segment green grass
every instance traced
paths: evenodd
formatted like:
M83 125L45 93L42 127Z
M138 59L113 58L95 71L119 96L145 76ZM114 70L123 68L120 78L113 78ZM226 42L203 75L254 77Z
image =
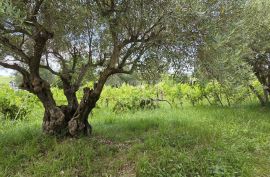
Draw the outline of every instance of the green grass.
M13 80L13 77L4 76L0 76L0 85L3 84L9 84L9 82Z
M94 176L140 176L144 177L166 176L171 177L188 176L257 176L266 177L270 175L270 111L253 105L231 108L209 107L187 107L176 109L169 109L163 108L151 111L141 111L133 113L122 113L117 115L109 111L98 109L91 120L94 130L92 137L59 139L43 135L40 129L42 112L41 110L32 114L29 120L18 122L1 122L0 135L0 176Z

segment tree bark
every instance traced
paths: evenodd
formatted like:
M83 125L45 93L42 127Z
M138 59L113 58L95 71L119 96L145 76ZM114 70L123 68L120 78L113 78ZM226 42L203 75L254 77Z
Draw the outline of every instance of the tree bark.
M67 128L67 121L64 112L58 107L53 107L55 108L45 109L45 110L44 114L42 127L45 134L56 135L65 135L67 131L66 126Z
M267 85L266 87L265 85L263 89L264 93L264 99L266 104L270 103L269 102L269 93Z
M90 113L93 109L95 107L96 103L99 98L99 96L94 94L93 90L89 88L84 88L84 95L73 117L72 118L68 123L68 128L70 135L74 136L80 134L90 135L92 131L92 128L88 121L88 117Z
M62 135L64 136L69 135L73 136L84 135L90 135L92 132L92 128L88 121L88 116L95 106L98 99L99 99L99 95L95 95L90 88L84 88L84 95L79 105L75 102L70 103L67 105L60 106L56 106L54 101L49 101L48 96L44 99L40 95L39 97L45 107L45 111L43 121L43 132L47 134L54 135ZM50 94L45 94L48 95Z
M255 86L249 85L250 88L252 92L256 95L260 102L262 106L266 106L266 103L264 99L260 94L254 87Z
M64 94L66 97L68 103L68 107L75 112L78 107L78 100L76 94L76 93L79 88L75 86L75 85L71 83L72 77L70 74L61 74L60 77L62 81L63 85L63 88Z
M56 103L53 97L53 95L51 91L50 86L47 82L36 76L37 77L32 77L31 86L29 89L32 93L36 94L39 99L42 103L45 109L42 128L43 128L43 132L47 134L53 134L51 135L61 134L65 132L69 115L69 112L67 108L61 107L57 107Z
M99 78L98 82L94 84L94 89L87 88L89 87L84 88L84 95L75 113L71 119L68 123L68 127L69 133L70 135L75 136L82 134L86 135L90 135L92 132L92 127L89 123L88 121L88 117L91 112L95 107L96 103L99 99L103 88L106 81L109 76L115 73L115 70L111 68L106 68Z

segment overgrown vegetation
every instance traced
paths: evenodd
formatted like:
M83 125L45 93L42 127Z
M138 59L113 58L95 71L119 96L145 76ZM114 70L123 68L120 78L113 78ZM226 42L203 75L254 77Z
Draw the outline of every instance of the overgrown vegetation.
M43 135L40 128L42 110L32 113L28 120L14 122L6 121L1 121L0 132L0 172L2 176L46 176L50 173L50 176L229 176L252 176L265 176L269 175L270 129L269 110L253 105L245 105L232 108L210 106L186 106L182 109L172 109L162 104L162 108L156 110L129 112L118 114L102 109L96 109L91 120L95 126L93 136L76 139L71 138L63 139Z
M0 87L1 91L0 92L0 116L2 112L2 117L6 119L24 119L33 109L35 105L36 104L40 104L35 96L24 91L19 90L15 90L7 85L3 85L1 86Z
M1 119L0 134L0 173L4 176L45 176L49 174L53 176L229 176L265 176L269 175L270 131L269 109L260 107L255 104L256 96L249 95L243 102L227 106L219 104L209 104L200 85L178 84L172 86L170 80L166 80L154 86L147 85L136 87L125 84L118 88L106 86L97 107L94 111L91 120L94 126L94 134L90 137L84 137L79 139L69 138L61 139L44 135L39 127L43 110L41 105L37 99L33 99L27 92L13 90L8 87L1 87L1 94L8 93L3 99L17 100L18 106L26 106L35 110L27 113L27 119L19 120L13 120ZM154 98L158 95L173 103L173 108L165 102L160 102L158 107L148 110L134 107L133 103L141 99ZM54 88L53 92L59 105L63 103L63 94L60 89ZM115 108L121 100L131 109ZM195 97L201 97L200 102L193 103ZM205 89L213 88L212 81ZM24 102L19 102L25 97L29 98ZM216 92L223 98L223 92ZM208 93L213 94L213 89ZM14 115L17 110L13 110Z
M192 83L177 83L168 77L164 77L162 82L155 85L149 85L145 84L136 86L125 84L115 87L108 85L105 87L100 99L97 104L99 108L110 109L114 112L133 111L137 111L143 109L157 109L161 103L171 107L178 108L183 107L183 103L193 105L191 106L202 105L231 106L249 102L256 102L257 96L252 90L244 86L240 86L233 90L224 86L216 81L211 81L206 84L198 83L200 82ZM41 104L35 96L24 91L10 88L8 85L2 85L0 93L0 111L5 118L14 119L20 119L25 117L33 108L33 104ZM57 87L51 89L57 105L67 104L65 98L64 92ZM263 95L263 88L257 80L250 84L255 89L258 94ZM77 94L78 99L82 99L83 95L83 90L80 90ZM87 87L93 87L93 83L88 83Z
M9 84L10 80L11 82L13 78L8 76L0 76L0 84L3 85L4 84L5 85Z

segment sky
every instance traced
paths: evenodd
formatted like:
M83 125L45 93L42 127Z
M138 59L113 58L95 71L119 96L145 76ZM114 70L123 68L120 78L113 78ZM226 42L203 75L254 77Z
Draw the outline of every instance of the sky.
M8 76L12 75L13 71L9 69L6 69L2 67L0 67L0 76Z

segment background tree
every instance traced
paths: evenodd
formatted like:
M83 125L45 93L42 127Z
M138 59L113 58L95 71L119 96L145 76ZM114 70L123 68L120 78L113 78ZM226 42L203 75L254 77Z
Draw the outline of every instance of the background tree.
M238 92L238 88L242 86L248 87L251 86L251 82L254 78L250 64L245 60L243 60L246 56L251 54L247 44L248 40L247 33L244 33L248 24L243 25L244 18L246 18L244 14L251 13L249 8L253 3L244 0L242 1L216 1L206 2L204 6L194 11L199 13L197 23L192 28L199 33L196 37L194 48L194 65L193 71L195 75L201 82L206 83L210 81L217 81L227 90L225 94L227 98L228 104L230 104L230 95L235 95L232 93Z
M270 68L269 61L269 16L266 10L270 7L268 1L244 1L230 2L232 3L227 2L223 5L219 5L219 10L215 12L217 14L215 18L210 18L209 27L212 29L207 28L207 33L204 38L205 43L198 49L200 68L204 68L204 73L216 79L221 83L225 83L225 85L231 85L230 88L234 89L238 85L245 85L253 91L260 101L262 105L266 105L269 101L268 97L269 93L269 66ZM261 84L263 88L263 96L254 87L251 82L255 80L255 76Z
M259 94L251 84L251 89L256 93L262 105L266 105L269 104L270 84L270 37L269 33L270 29L270 17L268 11L270 5L269 1L261 1L255 0L248 4L245 9L242 13L242 17L243 21L239 27L239 34L244 36L240 41L240 45L244 43L248 50L243 58L251 67L254 74L263 87L263 95Z
M158 51L149 51L145 56L143 60L141 60L139 65L138 68L138 72L140 76L142 81L144 81L148 84L156 84L161 81L162 77L162 74L164 74L168 72L169 68L169 64L168 59L164 57L163 53L161 53Z

